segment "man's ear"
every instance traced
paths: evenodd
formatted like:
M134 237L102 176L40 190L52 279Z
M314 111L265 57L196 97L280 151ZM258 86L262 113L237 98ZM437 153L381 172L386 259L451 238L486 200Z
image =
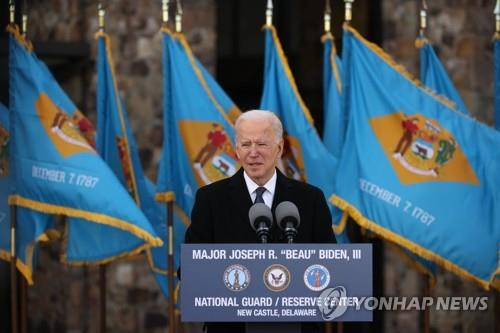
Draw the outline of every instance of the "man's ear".
M239 161L240 159L241 161L237 147L237 144L235 144L235 153Z
M282 138L278 144L279 151L278 152L278 158L281 158L282 156L283 151L284 141Z

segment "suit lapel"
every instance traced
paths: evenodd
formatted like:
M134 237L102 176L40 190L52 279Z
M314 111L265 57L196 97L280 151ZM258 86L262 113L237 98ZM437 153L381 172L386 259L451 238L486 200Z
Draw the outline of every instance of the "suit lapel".
M246 185L243 174L243 169L241 168L236 174L231 177L230 182L230 188L232 204L237 208L238 214L243 221L248 221L248 212L252 204L251 198Z
M272 209L273 213L274 213L276 206L283 201L289 200L289 196L291 184L287 177L282 174L278 169L276 169L277 173L277 178L274 196L273 198Z

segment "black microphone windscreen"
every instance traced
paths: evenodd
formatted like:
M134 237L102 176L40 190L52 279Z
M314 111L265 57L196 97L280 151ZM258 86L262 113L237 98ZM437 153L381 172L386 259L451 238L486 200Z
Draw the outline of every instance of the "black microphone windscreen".
M294 228L297 228L300 223L300 217L299 212L297 206L293 203L289 201L284 201L277 205L275 212L275 215L277 220L278 226L282 229L286 229L284 223L289 222L294 222Z
M273 219L271 209L263 203L256 203L250 208L249 213L249 217L250 223L252 227L255 231L259 226L255 224L262 222L265 222L267 227L271 229Z

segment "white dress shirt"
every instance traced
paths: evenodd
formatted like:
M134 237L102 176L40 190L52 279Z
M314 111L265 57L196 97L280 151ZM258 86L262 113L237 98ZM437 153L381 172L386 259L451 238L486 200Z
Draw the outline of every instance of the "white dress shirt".
M263 199L265 204L270 208L272 207L273 199L275 191L276 186L277 174L275 169L273 176L262 186L267 190L263 192ZM252 202L255 202L256 196L256 189L260 186L253 181L247 174L244 170L244 177L247 188L251 197Z

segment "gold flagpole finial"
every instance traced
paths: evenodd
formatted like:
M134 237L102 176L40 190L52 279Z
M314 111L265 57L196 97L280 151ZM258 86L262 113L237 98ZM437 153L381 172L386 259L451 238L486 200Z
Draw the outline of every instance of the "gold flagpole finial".
M176 7L175 24L176 33L177 32L182 32L182 18L183 12L180 0L177 0L176 5L177 9Z
M9 0L9 10L10 16L9 22L12 24L16 23L15 22L15 4L13 0Z
M102 4L99 1L98 6L98 28L100 32L104 32L105 20L105 10Z
M350 23L352 19L352 3L355 1L353 0L344 0L345 4L345 21L346 23Z
M422 0L421 4L420 17L420 35L423 36L426 28L427 28L427 5L425 0Z
M500 0L497 0L496 5L494 11L496 23L496 34L499 35L500 33Z
M267 0L266 11L265 13L266 17L266 26L272 26L273 7L273 3L272 0Z
M22 34L25 39L26 37L28 21L28 17L27 14L24 13L22 16Z
M330 0L325 0L326 5L325 3L324 20L324 29L325 33L327 33L331 32L331 11Z
M165 27L167 25L169 18L169 0L162 0L162 23Z

